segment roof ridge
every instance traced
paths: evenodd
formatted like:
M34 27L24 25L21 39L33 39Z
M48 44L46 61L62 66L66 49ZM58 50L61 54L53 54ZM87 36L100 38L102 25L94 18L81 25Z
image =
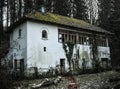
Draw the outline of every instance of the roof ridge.
M27 20L29 20L41 22L53 24L58 25L72 27L79 29L83 29L96 32L105 33L110 34L110 32L105 30L100 27L93 25L83 20L78 19L65 16L63 16L61 15L48 12L43 13L36 11L34 11L30 13L24 16L26 17L22 19Z

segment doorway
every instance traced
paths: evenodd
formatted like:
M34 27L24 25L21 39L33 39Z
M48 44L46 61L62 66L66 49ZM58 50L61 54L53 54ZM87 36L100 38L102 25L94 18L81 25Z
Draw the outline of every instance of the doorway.
M64 74L65 72L65 59L63 58L60 59L60 64L61 74Z
M20 60L15 59L14 62L14 68L15 76L18 77L23 77L24 75L24 59L20 59Z
M107 67L108 69L108 58L101 58L102 63L102 67L106 69Z

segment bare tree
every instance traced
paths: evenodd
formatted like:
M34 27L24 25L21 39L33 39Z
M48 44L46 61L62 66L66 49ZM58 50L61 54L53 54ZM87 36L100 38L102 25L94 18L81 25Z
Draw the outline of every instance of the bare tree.
M98 8L99 4L98 0L85 0L87 8L87 12L86 12L88 15L89 22L92 24L96 24L96 22L98 18Z

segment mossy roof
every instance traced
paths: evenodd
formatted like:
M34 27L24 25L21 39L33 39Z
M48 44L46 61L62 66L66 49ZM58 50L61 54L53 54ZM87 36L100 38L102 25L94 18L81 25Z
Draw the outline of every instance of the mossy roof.
M77 19L68 17L55 14L49 13L34 12L32 13L31 13L25 16L24 19L24 20L28 19L26 20L40 21L38 22L51 23L52 24L64 26L77 28L79 29L90 30L88 31L98 32L102 33L111 34L110 32L105 30L101 28L90 24L82 20Z
M111 33L101 28L90 24L82 20L77 19L68 17L55 14L49 13L45 13L35 12L31 14L29 14L25 17L29 18L33 18L31 19L42 21L56 24L60 24L61 25L73 27L80 28L93 31L98 32L106 33L110 34Z

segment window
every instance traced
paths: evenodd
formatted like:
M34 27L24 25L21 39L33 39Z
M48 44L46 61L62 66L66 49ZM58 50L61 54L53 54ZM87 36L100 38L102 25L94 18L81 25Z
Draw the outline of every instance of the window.
M44 52L46 52L46 47L44 47Z
M58 37L59 42L62 42L62 34L60 33Z
M69 42L74 44L78 44L87 45L89 44L89 35L86 33L79 32L81 33L79 33L74 31L70 31L59 29L58 41L61 42L66 43L64 42Z
M48 31L44 30L42 32L42 37L43 39L47 39L47 32Z
M23 30L19 29L19 38L21 38L21 31Z
M98 46L108 47L107 46L107 39L103 37L97 39Z

